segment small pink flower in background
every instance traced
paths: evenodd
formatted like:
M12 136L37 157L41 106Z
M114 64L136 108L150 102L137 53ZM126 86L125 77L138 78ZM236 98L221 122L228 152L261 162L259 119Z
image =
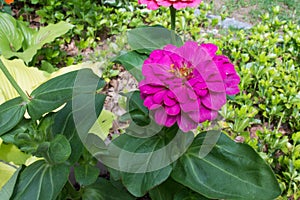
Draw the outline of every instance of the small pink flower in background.
M201 3L201 0L138 0L138 3L141 4L146 4L148 8L148 9L155 10L159 8L161 6L168 7L172 6L176 9L180 9L188 7L195 7Z
M219 110L226 102L226 94L231 95L239 93L238 83L241 81L235 70L233 65L226 56L215 54L217 50L217 46L213 44L205 44L199 45L195 42L186 42L183 46L179 47L168 45L161 50L154 50L146 60L143 65L142 72L145 78L140 82L139 87L141 94L141 98L144 99L144 105L153 112L155 121L159 124L169 127L177 123L180 129L186 132L196 128L198 124L207 120L212 120L216 118Z

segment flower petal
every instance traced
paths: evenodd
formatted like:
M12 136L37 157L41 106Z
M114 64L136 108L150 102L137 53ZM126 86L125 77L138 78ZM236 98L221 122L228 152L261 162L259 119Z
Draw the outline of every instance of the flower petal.
M178 115L180 112L180 106L177 104L174 105L170 107L166 106L165 109L165 110L168 115L173 115L171 116Z

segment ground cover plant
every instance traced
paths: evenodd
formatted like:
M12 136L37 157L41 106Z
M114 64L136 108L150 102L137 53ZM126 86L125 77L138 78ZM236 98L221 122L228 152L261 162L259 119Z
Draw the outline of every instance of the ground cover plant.
M0 199L90 199L135 199L142 197L148 199L299 199L300 138L299 113L300 106L299 79L299 63L300 29L296 22L280 20L277 16L281 11L275 6L270 13L261 16L262 21L249 30L220 30L217 34L205 30L218 26L216 21L206 18L206 14L212 7L197 0L190 5L177 0L169 9L170 1L139 1L155 11L151 11L136 2L117 1L112 4L102 0L96 4L87 3L86 8L105 10L115 16L123 16L122 20L113 17L107 23L113 34L128 30L127 39L120 33L108 46L114 50L106 49L95 56L94 61L107 62L103 57L112 52L119 53L109 63L105 72L98 74L86 68L49 79L51 76L34 83L32 90L24 92L15 81L20 79L10 71L17 62L38 67L39 63L19 59L26 47L14 53L14 57L1 52L1 70L17 91L15 98L4 102L0 107L0 160L1 185ZM112 120L102 116L107 90L117 74L119 63L139 82L135 92L121 91L127 102L123 105L127 112L118 118L129 123L126 129L120 127L117 134L105 134L103 123L110 120L108 130L112 125ZM56 23L65 19L76 27L66 35L47 45L57 45L73 39L80 46L82 42L92 46L100 42L84 34L80 42L80 17L76 15L71 21L59 14L54 17L45 13L43 23ZM44 8L66 14L61 4L49 1L52 6ZM91 19L92 24L85 24L84 30L93 27L92 33L106 29L92 25L96 19ZM195 17L193 8L188 6L197 6L201 13ZM70 1L67 7L77 3L77 9L83 7L81 3ZM127 23L134 14L137 18L132 25ZM8 51L14 51L14 46L7 42ZM42 37L41 43L52 42ZM29 5L39 5L34 0ZM46 61L55 66L56 62ZM124 12L131 9L135 12ZM91 68L89 64L82 65Z

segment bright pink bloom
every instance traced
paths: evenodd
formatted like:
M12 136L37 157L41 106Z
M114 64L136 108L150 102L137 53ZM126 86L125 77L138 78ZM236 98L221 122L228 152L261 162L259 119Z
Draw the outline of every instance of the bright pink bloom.
M148 8L148 9L155 10L159 8L159 6L169 7L172 6L176 9L181 9L187 7L195 7L201 3L201 0L138 0L138 3L141 4L146 4Z
M196 128L198 124L207 120L212 120L216 118L218 110L226 103L226 94L231 95L239 93L238 83L241 81L235 70L233 65L226 56L215 54L218 48L213 44L205 44L199 45L195 42L186 42L183 46L179 47L168 45L161 50L154 50L145 61L142 68L142 73L145 78L140 82L139 87L141 94L141 98L144 99L144 105L153 112L155 121L159 124L169 127L177 123L180 129L186 132Z

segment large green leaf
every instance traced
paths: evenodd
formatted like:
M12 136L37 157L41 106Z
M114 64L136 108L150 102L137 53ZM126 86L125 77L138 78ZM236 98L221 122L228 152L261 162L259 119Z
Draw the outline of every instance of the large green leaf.
M182 46L183 44L181 38L172 31L160 26L157 26L153 27L144 27L138 28L128 31L128 42L132 49L141 53L149 53L154 50L156 49L160 49L166 45L168 44L172 44L176 46Z
M10 130L22 120L24 116L26 110L26 106L21 98L17 98L10 100L0 105L0 135L4 134L5 133Z
M17 29L17 25L16 21L11 15L1 12L0 13L0 55L2 54L6 57L11 57L9 56L8 56L8 52L16 52L22 47L23 39L24 39L21 30Z
M75 83L80 79L86 79L87 82L91 80L96 83L96 88L98 82L103 84L103 80L102 80L89 69L81 69L83 70L69 72L69 73L56 77L44 83L34 90L30 95L32 99L28 105L28 111L30 116L34 119L39 119L42 115L55 109L72 99L73 95L78 95L73 93L73 88ZM87 87L86 85L81 87Z
M271 169L261 157L249 146L245 144L236 143L224 134L221 134L217 131L210 131L206 133L201 133L197 136L187 152L179 159L172 173L172 177L178 182L192 189L193 190L210 198L231 199L243 199L247 200L256 199L273 199L280 195L280 189L275 177ZM202 148L207 149L211 148L211 151L205 156L203 156ZM210 143L209 141L214 141L215 135L220 135L218 141Z
M30 62L35 54L38 52L36 51L40 49L46 44L52 42L56 38L66 33L71 29L74 27L69 23L61 21L62 22L60 22L56 24L51 24L45 27L39 28L41 29L32 36L29 48L25 50L21 53L16 53L12 54L12 56L16 56L22 59L26 63Z
M29 30L23 23L19 23L12 17L4 13L0 13L0 44L1 42L0 52L5 58L17 57L21 59L26 63L30 62L35 54L38 52L36 51L40 49L46 44L52 42L56 38L64 34L70 30L74 26L66 22L60 22L57 24L50 24L46 27L42 27L37 31L33 30ZM22 50L24 51L20 51L22 46Z
M11 199L18 200L30 199L41 200L51 200L55 199L64 186L68 179L69 171L69 166L64 164L54 165L48 165L45 161L41 160L33 163L24 169L20 174L14 195Z
M55 134L62 134L66 136L70 143L72 151L69 161L72 165L73 164L78 161L83 149L83 145L82 140L84 141L84 135L88 133L91 128L94 124L102 110L104 103L105 99L105 95L101 94L92 93L92 92L86 89L86 93L82 93L81 95L77 95L76 100L78 107L72 105L72 101L68 102L66 106L58 112L55 118L55 121L52 127L52 132ZM74 111L76 114L76 119L80 118L80 122L75 125L74 116ZM78 134L78 130L81 135L81 138ZM104 84L102 81L101 88Z
M130 51L115 58L114 61L115 62L123 65L127 71L128 71L134 76L137 81L141 81L144 78L142 74L142 66L147 57L149 57L144 54L139 54L138 52L134 51Z
M135 196L139 197L144 195L151 189L160 184L168 178L172 170L172 163L175 162L178 157L183 154L193 139L193 133L187 133L185 134L179 130L177 126L174 126L170 128L164 128L157 133L157 134L147 138L139 138L124 134L115 139L109 147L110 153L115 156L117 151L120 150L118 160L120 175L124 186ZM107 160L103 159L104 163ZM110 163L112 167L112 163Z
M3 167L4 168L9 168L13 171L14 171L13 175L10 178L5 184L2 188L2 183L0 183L0 199L3 200L9 200L11 196L13 193L14 188L17 180L18 175L21 169L22 168L18 168L15 172L15 169L9 165L3 166L1 162L0 165L0 170L1 172ZM4 176L10 175L10 172L7 172L5 169L5 171L2 175L2 172L0 173L1 175L1 182L4 181L6 181Z
M99 178L96 183L95 183L84 188L83 191L82 199L85 200L120 200L118 199L127 200L134 200L135 198L133 197L125 190L123 188L117 187L110 182L102 178Z

